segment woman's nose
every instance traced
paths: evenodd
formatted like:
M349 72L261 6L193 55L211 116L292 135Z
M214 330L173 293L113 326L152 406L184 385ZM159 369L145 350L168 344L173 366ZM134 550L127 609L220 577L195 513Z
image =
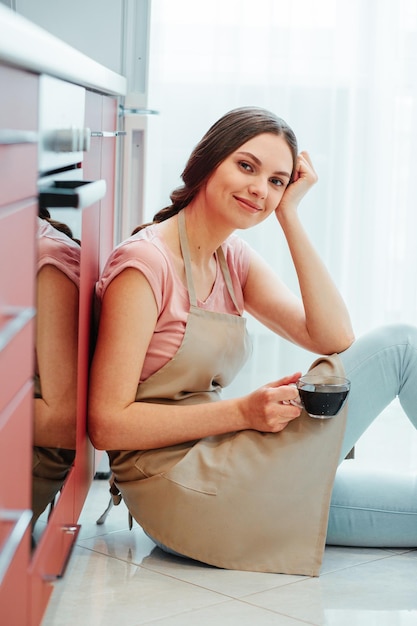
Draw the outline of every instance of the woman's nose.
M267 181L260 177L256 178L258 179L252 181L250 187L249 185L249 190L251 194L262 199L266 197L267 193Z

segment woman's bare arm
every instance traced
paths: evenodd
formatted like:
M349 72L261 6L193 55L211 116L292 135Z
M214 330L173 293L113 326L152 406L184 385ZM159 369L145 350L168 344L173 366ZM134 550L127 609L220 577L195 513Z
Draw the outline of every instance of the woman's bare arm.
M207 436L247 429L254 429L266 432L278 432L301 413L298 408L281 402L297 397L297 392L290 384L299 377L299 373L269 384L242 398L184 406L135 402L136 391L146 352L156 324L157 310L152 290L146 278L136 269L126 269L111 282L103 298L98 339L91 371L89 409L89 434L94 445L99 449L151 449L199 439Z
M328 271L303 228L298 215L298 204L311 186L317 179L308 154L304 152L298 158L295 181L288 186L276 211L276 215L287 241L299 282L301 300L286 288L274 273L257 254L253 254L244 294L247 310L268 327L297 344L313 352L321 354L329 354L345 350L355 340L347 308Z
M76 427L77 372L78 344L78 312L79 294L78 289L68 277L53 265L46 265L38 273L37 284L36 348L42 398L35 398L34 445L75 449Z

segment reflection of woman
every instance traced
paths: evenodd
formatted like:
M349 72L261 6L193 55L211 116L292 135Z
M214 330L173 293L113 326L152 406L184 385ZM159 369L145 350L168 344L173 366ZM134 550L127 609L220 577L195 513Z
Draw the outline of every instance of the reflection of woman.
M397 394L409 417L417 427L417 329L400 326L382 329L353 343L353 335L346 307L301 225L296 207L317 178L307 153L298 154L294 134L283 121L263 109L245 108L229 112L208 131L191 155L183 174L184 185L171 194L172 205L156 215L153 223L117 247L107 263L96 290L102 306L99 333L92 369L90 404L90 433L95 446L108 450L115 481L131 513L161 547L224 568L318 575L326 536L330 499L336 467L376 416ZM231 381L248 356L249 348L242 315L244 308L274 332L314 353L326 355L315 362L314 370L346 374L352 383L346 427L346 411L334 420L313 420L289 402L298 396L293 384L301 374L297 372L236 399L219 400L220 389ZM292 294L260 257L233 233L256 225L274 213L286 238L298 277L301 299ZM326 538L336 542L345 530L352 542L377 535L381 544L399 541L396 530L386 530L376 511L365 522L344 512L339 535ZM417 543L417 515L404 516L402 540Z
M34 522L60 489L74 459L75 453L76 423L77 356L80 246L71 239L71 230L46 218L38 220L37 246L38 254L37 279L37 308L36 331L35 370L34 463L33 468L33 500Z

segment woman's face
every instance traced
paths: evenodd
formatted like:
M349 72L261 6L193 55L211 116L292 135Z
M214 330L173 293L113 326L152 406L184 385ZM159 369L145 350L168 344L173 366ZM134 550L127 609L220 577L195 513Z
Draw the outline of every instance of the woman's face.
M263 133L242 144L236 151L231 154L218 166L209 179L203 191L205 202L210 211L220 212L222 216L231 221L234 228L244 229L261 222L269 216L277 207L289 182L293 167L293 160L291 151L284 138L270 133Z

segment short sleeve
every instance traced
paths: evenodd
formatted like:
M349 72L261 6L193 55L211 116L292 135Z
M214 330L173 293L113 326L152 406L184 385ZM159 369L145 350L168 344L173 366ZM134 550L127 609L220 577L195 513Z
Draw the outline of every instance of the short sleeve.
M152 242L145 239L137 239L131 238L118 246L112 253L107 262L96 288L96 294L100 301L103 298L105 291L112 280L124 270L128 268L132 268L136 269L142 273L148 281L153 292L159 313L162 307L162 295L165 291L168 274L168 263L166 258L161 249Z
M55 238L48 236L40 236L37 242L37 269L38 273L45 265L52 265L58 269L64 274L79 288L80 272L80 246L68 238L68 242L64 240L63 236Z
M244 288L248 275L251 256L251 246L237 235L232 235L227 239L226 244L225 257L232 275L232 281L233 279L233 274L238 280L242 289Z

